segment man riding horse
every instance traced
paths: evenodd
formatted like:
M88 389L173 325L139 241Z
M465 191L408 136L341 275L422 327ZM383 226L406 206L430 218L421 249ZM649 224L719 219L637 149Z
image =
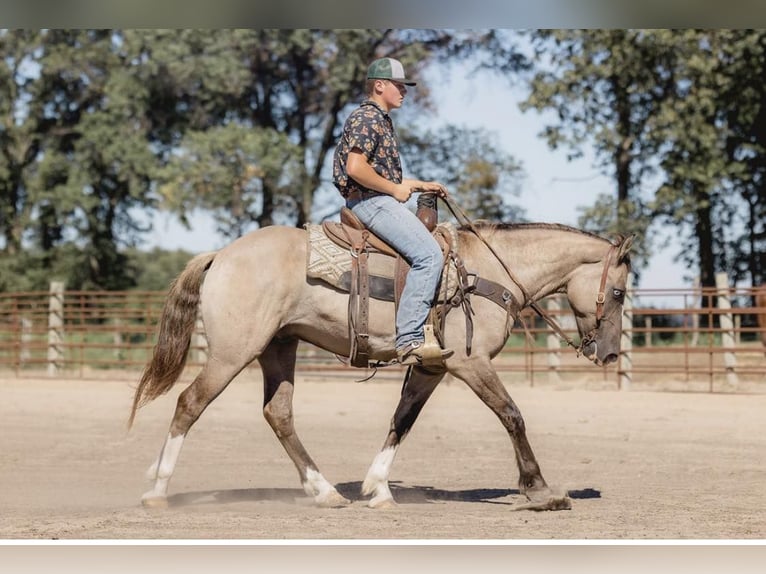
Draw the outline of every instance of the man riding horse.
M406 259L412 268L407 275L396 315L396 338L395 345L398 361L405 365L422 363L425 356L431 358L436 350L442 360L452 355L454 350L428 348L439 343L426 340L424 328L443 269L443 257L441 249L430 233L412 212L405 205L416 188L446 196L446 190L441 183L403 178L397 138L389 112L401 106L408 87L417 84L406 77L401 62L391 58L383 58L374 61L368 68L366 87L367 97L346 121L341 138L335 150L333 168L334 182L346 201L346 205L370 231L390 245Z

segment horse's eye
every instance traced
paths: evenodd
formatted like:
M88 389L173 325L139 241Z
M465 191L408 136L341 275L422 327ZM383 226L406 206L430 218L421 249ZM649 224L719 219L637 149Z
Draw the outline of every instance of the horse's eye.
M614 288L616 289L613 289L613 295L614 299L618 301L622 301L624 298L625 292L622 290L618 289Z

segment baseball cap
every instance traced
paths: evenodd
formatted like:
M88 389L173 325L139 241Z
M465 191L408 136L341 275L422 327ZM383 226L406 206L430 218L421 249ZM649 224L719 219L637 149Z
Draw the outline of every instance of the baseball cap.
M368 69L367 79L386 79L398 82L410 86L416 85L416 82L406 78L403 67L400 61L392 58L381 58L372 62Z

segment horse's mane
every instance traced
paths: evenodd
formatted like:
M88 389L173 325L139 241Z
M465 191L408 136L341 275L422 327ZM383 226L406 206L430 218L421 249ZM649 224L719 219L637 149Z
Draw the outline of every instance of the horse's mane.
M611 241L594 233L567 225L556 223L528 222L501 223L480 220L473 223L477 229L492 232L496 230L507 231L538 229L570 232L597 239L611 243ZM465 231L470 231L466 225L461 225L458 230Z

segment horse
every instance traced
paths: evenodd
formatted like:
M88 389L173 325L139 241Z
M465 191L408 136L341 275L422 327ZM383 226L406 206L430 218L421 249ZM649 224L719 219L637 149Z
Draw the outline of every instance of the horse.
M199 310L208 343L208 359L192 382L181 392L161 452L146 474L154 486L141 497L144 507L166 507L168 486L187 434L205 409L245 367L257 359L263 375L263 415L295 466L304 491L319 507L337 507L351 504L322 474L297 435L292 411L297 347L300 339L340 356L349 355L348 294L326 283L307 278L307 230L285 226L270 226L246 234L219 250L194 256L172 283L161 314L156 344L135 391L128 427L132 425L138 409L171 389L183 371ZM631 236L612 241L582 230L553 223L524 224L480 223L474 229L458 228L459 253L468 272L504 286L519 303L516 311L554 293L566 293L581 340L579 351L599 366L617 361L620 347L622 309L630 267ZM525 497L518 508L558 510L572 508L568 492L556 492L546 483L527 437L523 416L490 362L504 347L514 321L505 310L486 298L472 297L470 308L475 324L469 344L465 318L459 309L447 313L443 327L444 344L456 351L438 368L416 365L409 369L387 434L362 483L362 495L371 509L395 505L388 480L396 452L432 393L447 373L464 382L499 419L511 439L518 468L518 492ZM369 299L369 349L373 360L394 362L394 303Z

